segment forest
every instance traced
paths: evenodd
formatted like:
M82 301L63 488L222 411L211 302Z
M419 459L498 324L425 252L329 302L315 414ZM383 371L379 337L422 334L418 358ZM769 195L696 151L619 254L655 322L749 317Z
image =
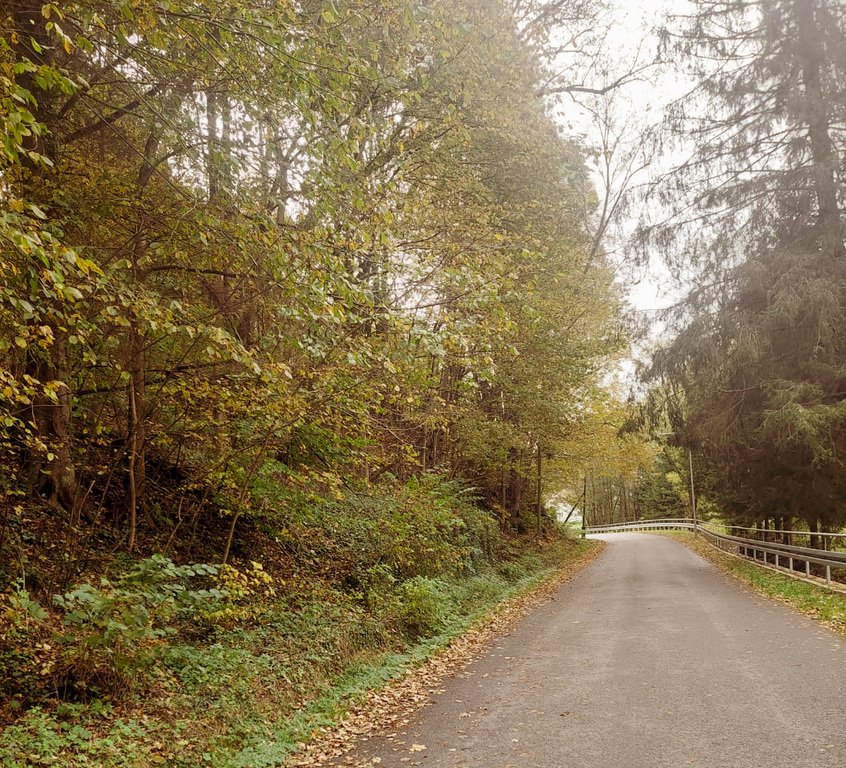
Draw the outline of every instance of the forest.
M611 72L604 26L615 5L598 0L225 0L2 1L0 60L0 461L0 763L12 766L280 765L323 719L335 717L362 679L387 675L394 658L461 629L475 614L587 551L558 524L559 511L594 521L688 515L694 475L701 515L734 524L835 531L846 525L846 400L844 226L846 155L846 9L836 0L682 3L653 30L648 55ZM661 316L662 336L648 341L629 393L619 368L642 330L626 298L626 274L655 259L664 261L685 295ZM609 117L614 98L670 71L691 85L633 139ZM598 119L599 133L571 131L560 115Z

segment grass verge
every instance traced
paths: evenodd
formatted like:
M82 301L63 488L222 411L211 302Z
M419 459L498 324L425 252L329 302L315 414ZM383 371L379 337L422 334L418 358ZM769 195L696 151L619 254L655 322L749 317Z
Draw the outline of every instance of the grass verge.
M765 596L784 602L796 610L818 621L842 636L846 638L846 596L759 566L722 552L701 539L687 532L664 532L663 534L681 542L728 574L733 576Z
M483 650L491 639L513 628L528 611L548 598L563 584L590 563L604 548L604 542L580 540L569 544L568 549L551 560L548 566L514 585L497 602L482 607L461 619L439 636L416 648L393 665L384 687L360 688L346 715L330 726L318 729L313 740L295 755L289 764L293 768L312 768L340 758L354 749L357 740L402 724L414 710L429 700L444 678L462 667Z
M217 768L260 768L287 764L317 733L318 751L328 752L326 742L347 713L360 718L361 706L372 710L374 696L393 680L401 682L380 695L386 705L394 696L410 703L425 698L425 684L436 672L469 657L486 638L501 630L591 559L600 549L596 542L557 539L472 575L411 580L399 608L388 606L389 591L379 605L364 605L361 597L341 592L329 585L310 584L268 608L259 622L222 631L197 643L168 647L159 681L135 699L51 702L31 709L9 722L0 734L0 765L10 768L99 766L103 768L145 768L158 765L180 768L208 765ZM405 633L390 629L386 616L402 623ZM415 641L408 640L407 627L421 627ZM403 692L402 685L416 678L419 682ZM346 736L358 728L347 725Z

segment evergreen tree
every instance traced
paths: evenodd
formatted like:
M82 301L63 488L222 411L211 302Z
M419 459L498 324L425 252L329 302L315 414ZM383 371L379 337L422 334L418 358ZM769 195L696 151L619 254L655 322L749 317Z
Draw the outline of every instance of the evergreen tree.
M844 476L838 458L844 438L844 300L846 293L843 214L846 149L843 110L846 76L846 10L841 3L824 0L760 0L756 2L697 2L695 14L678 20L680 28L666 37L667 45L689 58L698 87L673 108L668 128L697 149L659 192L670 207L670 225L652 229L653 242L675 243L674 260L679 272L699 272L702 280L676 315L681 329L673 343L656 355L651 376L664 384L654 394L668 400L673 427L687 444L696 446L710 466L710 492L732 518L747 521L796 516L812 525L844 522Z

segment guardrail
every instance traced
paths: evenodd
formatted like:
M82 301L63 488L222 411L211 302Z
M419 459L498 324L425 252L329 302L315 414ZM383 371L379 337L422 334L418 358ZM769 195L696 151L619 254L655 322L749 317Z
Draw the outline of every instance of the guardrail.
M599 526L592 526L584 529L585 534L596 533L601 533L622 532L636 530L672 530L702 528L691 518L662 518L652 520L634 521L615 524L610 524Z
M796 541L798 539L808 539L808 546L815 539L820 542L821 546L811 548L833 551L846 548L846 533L818 532L779 529L773 530L756 528L745 526L720 526L725 530L717 531L723 533L727 532L732 535L764 541L779 542L799 546L806 546Z
M772 568L791 576L808 580L820 581L812 571L812 566L818 566L824 574L825 585L834 589L832 570L846 572L846 553L761 540L716 532L690 518L664 518L588 527L583 529L585 534L659 530L691 530L702 535L711 544L721 550L764 566Z

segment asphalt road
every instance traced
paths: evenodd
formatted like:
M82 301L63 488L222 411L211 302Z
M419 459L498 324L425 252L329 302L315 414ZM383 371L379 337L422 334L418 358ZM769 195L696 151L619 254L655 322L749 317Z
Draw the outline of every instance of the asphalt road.
M846 644L834 634L779 604L755 595L675 541L642 534L607 535L608 548L592 565L558 592L555 599L530 614L512 634L499 638L485 655L448 682L429 707L421 708L403 732L373 738L355 751L352 762L399 768L410 765L493 768L675 768L690 766L717 768L846 768Z

